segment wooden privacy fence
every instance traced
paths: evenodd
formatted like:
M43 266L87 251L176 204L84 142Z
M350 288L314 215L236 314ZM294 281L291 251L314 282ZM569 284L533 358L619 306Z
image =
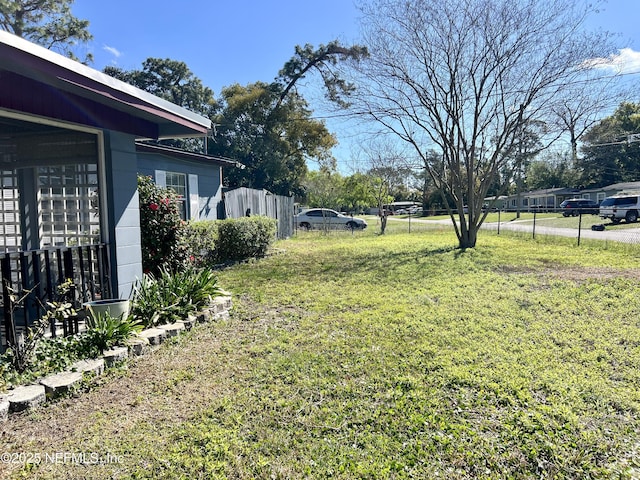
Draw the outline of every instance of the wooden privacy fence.
M293 235L294 231L294 197L275 195L265 190L259 190L242 187L224 193L224 201L226 218L238 218L249 215L261 215L276 219L277 223L277 238L284 239Z

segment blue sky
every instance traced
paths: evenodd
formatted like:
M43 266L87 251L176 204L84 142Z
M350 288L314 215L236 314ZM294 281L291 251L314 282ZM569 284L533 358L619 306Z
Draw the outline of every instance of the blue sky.
M163 2L147 0L75 0L72 9L75 16L91 21L89 28L94 37L88 48L95 60L92 66L100 71L109 64L128 70L139 69L145 59L150 57L167 58L185 62L192 72L218 95L221 88L237 82L243 85L257 81L269 82L274 79L286 61L292 57L295 46L308 43L317 46L338 38L345 44L358 43L359 32L358 19L359 13L351 0L183 0L179 2ZM609 0L590 22L591 27L619 33L620 47L629 47L620 58L625 62L625 70L640 72L640 2L636 0ZM348 163L350 138L347 129L334 121L329 121L328 127L336 133L342 146L335 151L340 164ZM631 75L636 82L640 75Z
M76 0L73 7L73 15L90 21L89 28L94 37L90 48L95 58L93 67L99 70L110 64L129 70L140 68L143 61L149 57L168 58L185 62L193 73L218 94L222 87L236 83L245 84L257 81L272 81L285 62L293 56L295 45L311 44L315 46L338 38L349 44L357 37L357 11L350 0L237 0L233 1L209 0L183 0L179 2L162 2L147 0L111 0L104 2L93 0Z
M337 38L346 43L356 43L358 38L358 12L351 0L237 0L233 2L218 0L184 0L180 2L159 2L155 0L110 0L104 3L93 0L76 0L72 8L75 15L90 21L90 30L94 36L90 48L95 58L94 67L100 70L108 65L115 65L128 70L140 68L143 61L149 57L169 58L185 62L198 78L218 94L221 88L236 82L245 84L256 81L271 81L283 65L293 54L295 45L310 43L315 46ZM621 46L629 46L640 52L640 29L638 22L640 7L638 0L609 0L591 23L606 30L620 33Z

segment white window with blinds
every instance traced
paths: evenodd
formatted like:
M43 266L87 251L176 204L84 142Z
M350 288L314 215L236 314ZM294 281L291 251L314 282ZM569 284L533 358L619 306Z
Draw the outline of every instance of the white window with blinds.
M155 172L155 182L158 186L170 189L175 192L178 197L180 214L181 218L185 220L189 219L194 220L198 220L199 204L198 181L198 176L194 174L189 174L157 170Z

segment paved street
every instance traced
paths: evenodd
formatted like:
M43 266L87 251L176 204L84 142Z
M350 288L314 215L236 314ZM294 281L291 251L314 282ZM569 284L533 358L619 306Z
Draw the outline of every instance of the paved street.
M613 227L602 231L594 231L589 228L583 228L580 232L581 239L592 239L612 241L627 243L636 243L640 244L640 228L626 228L622 229ZM535 226L535 233L542 235L553 235L574 238L578 239L578 229L553 227L544 226L544 222L537 222ZM500 229L521 232L533 232L534 225L532 220L523 220L519 221L504 222L500 223ZM482 228L498 230L498 223L484 223Z
M594 231L589 228L583 228L580 233L582 239L592 239L636 244L640 244L640 222L637 228L620 228L616 226L609 225L604 231ZM578 237L578 229L553 227L544 226L544 220L536 222L535 229L536 235L553 235L574 238ZM516 220L512 221L499 223L500 230L506 230L533 234L533 220ZM446 219L431 220L424 218L412 218L411 223L425 223L450 224L452 220ZM498 222L486 223L481 226L485 229L498 230ZM402 219L395 217L388 217L389 220L395 221L408 222L407 218Z

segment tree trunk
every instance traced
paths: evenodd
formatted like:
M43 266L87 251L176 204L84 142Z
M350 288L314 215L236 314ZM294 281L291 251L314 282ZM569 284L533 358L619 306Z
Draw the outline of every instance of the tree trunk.
M386 229L387 220L387 216L386 212L383 212L381 216L381 223L380 234L384 234Z
M463 250L470 248L474 248L476 244L478 227L472 224L467 226L469 227L460 233L459 238L459 248Z

